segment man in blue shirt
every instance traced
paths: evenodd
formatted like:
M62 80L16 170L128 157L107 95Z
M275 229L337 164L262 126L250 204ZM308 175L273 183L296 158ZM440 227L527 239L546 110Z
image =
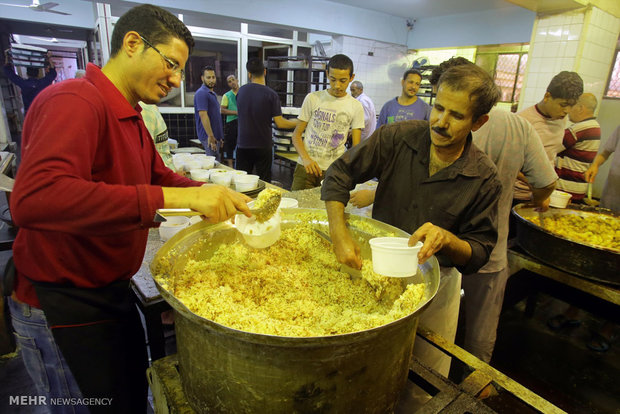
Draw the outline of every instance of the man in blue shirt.
M43 89L52 84L57 75L54 65L49 59L49 55L46 59L46 64L45 75L41 78L39 78L39 69L34 67L27 67L27 79L24 79L15 73L8 51L5 51L5 61L4 72L7 78L21 89L24 108L24 113L26 113L34 99Z
M201 70L201 78L203 85L196 91L194 99L195 117L195 121L198 138L206 150L207 155L218 156L218 147L221 143L224 135L223 130L222 119L220 111L220 105L215 94L214 89L216 82L216 76L214 68L210 66L206 66Z
M401 82L402 88L401 96L395 98L385 103L381 110L377 124L377 128L383 125L395 122L407 120L429 120L431 108L428 104L416 96L421 84L422 76L418 70L414 69L409 69L404 74Z

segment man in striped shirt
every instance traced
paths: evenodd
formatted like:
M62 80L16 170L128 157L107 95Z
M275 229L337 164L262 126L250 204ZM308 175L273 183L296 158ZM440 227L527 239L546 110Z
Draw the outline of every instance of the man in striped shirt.
M566 129L563 140L563 145L565 149L558 154L556 160L556 171L559 177L557 188L572 195L572 202L583 200L587 189L587 183L584 174L596 156L599 147L601 131L600 126L594 115L597 104L597 98L592 93L583 93L577 102L570 110L568 116L573 125Z

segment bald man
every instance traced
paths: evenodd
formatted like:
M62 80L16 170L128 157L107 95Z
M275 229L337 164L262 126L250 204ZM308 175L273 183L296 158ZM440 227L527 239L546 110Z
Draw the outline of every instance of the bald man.
M361 140L364 140L372 134L376 128L376 110L372 99L365 94L363 90L363 84L359 81L353 81L350 86L351 95L361 103L364 110L364 127L361 134Z
M556 159L556 171L559 177L557 188L572 195L572 202L579 202L584 199L587 188L587 183L584 174L596 157L600 142L601 130L594 114L597 106L597 99L592 93L583 93L568 114L569 120L575 123L565 130L563 141L564 150L559 153Z

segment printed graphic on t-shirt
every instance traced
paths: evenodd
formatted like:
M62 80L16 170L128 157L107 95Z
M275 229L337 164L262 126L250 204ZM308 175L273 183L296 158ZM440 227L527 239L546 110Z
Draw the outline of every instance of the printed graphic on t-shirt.
M419 114L415 111L409 108L399 108L396 114L387 117L387 123L390 124L394 122L398 122L407 120L416 119L424 119L424 113Z
M334 110L322 108L318 108L314 113L312 119L312 127L308 129L309 134L305 137L311 157L332 158L339 156L340 149L345 144L349 128L352 120L349 114L345 112L337 112Z

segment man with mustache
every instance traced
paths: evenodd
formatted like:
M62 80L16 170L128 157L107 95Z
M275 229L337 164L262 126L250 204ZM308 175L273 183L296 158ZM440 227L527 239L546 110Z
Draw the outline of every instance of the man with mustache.
M486 72L474 65L464 65L451 68L442 75L429 121L405 121L383 126L369 138L340 157L326 172L321 198L326 201L331 236L338 261L358 269L362 266L360 248L352 238L346 226L344 208L350 197L349 192L358 184L375 177L379 178L373 210L373 218L395 226L411 234L409 245L424 241L417 258L422 264L435 253L441 266L440 288L434 300L421 316L421 324L428 327L450 341L454 341L457 327L461 275L475 272L486 263L497 240L497 207L502 185L496 176L496 168L488 157L472 144L471 132L481 127L488 119L487 114L499 98L499 90ZM447 377L450 360L439 351L420 341L415 344L414 355Z
M222 142L224 137L222 120L219 103L214 88L216 84L217 80L214 68L211 66L203 66L201 73L201 79L203 84L196 92L194 97L195 119L196 130L199 139L206 151L207 155L218 156L218 149Z
M417 97L417 94L421 84L422 79L422 75L417 69L410 69L405 72L401 81L402 89L401 95L385 103L381 110L377 124L377 128L386 124L407 120L428 120L431 109L427 103Z

